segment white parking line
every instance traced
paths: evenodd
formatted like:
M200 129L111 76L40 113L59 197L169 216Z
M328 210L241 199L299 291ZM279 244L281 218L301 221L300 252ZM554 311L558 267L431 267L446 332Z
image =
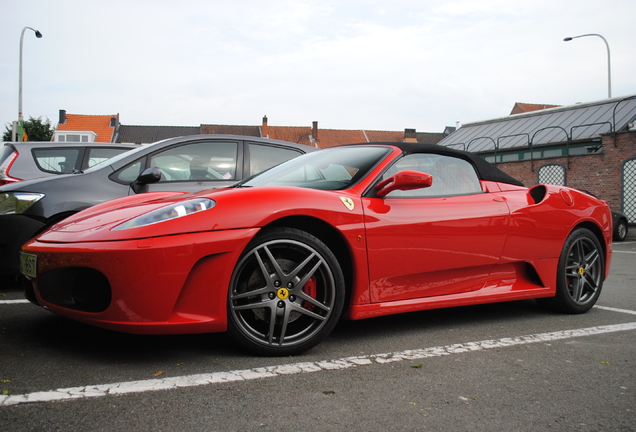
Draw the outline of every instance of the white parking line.
M25 299L18 299L16 300L0 300L0 304L18 304L29 303L29 301Z
M68 388L18 395L0 395L0 406L5 406L28 403L74 400L120 394L128 394L206 385L221 384L227 382L252 380L304 373L338 370L374 364L383 364L409 360L416 360L491 349L545 342L623 331L636 330L636 322L593 327L473 342L388 353L349 357L339 359L314 362L302 362L242 370L227 371L165 378Z
M616 312L630 314L636 315L636 311L623 309L616 308L605 306L595 305L594 307L599 309Z

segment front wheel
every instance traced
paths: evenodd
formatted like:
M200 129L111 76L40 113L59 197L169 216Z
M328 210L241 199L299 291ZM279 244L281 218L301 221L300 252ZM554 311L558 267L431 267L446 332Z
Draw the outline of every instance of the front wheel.
M579 228L571 233L564 244L558 265L556 297L537 300L539 303L553 309L568 313L584 313L593 307L599 297L603 283L605 267L603 250L596 236L586 228Z
M228 329L233 338L241 345L256 354L277 356L298 354L311 348L324 339L331 331L340 317L344 302L344 278L340 267L334 255L324 243L311 234L293 228L273 228L260 233L247 247L241 256L232 276L228 301Z

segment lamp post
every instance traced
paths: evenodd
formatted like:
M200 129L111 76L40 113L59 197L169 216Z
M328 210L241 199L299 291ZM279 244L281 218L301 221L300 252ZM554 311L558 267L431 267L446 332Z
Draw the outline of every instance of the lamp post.
M592 36L600 37L606 45L607 53L607 58L608 80L608 98L611 98L611 71L610 52L610 48L608 43L606 39L602 35L598 34L585 34L577 36L564 38L563 41L570 41L577 38Z
M24 27L22 30L20 39L19 60L19 98L18 117L18 121L20 124L20 128L22 125L23 116L22 107L22 74L23 52L23 42L24 34L27 29L34 31L36 38L42 38L41 32L30 27ZM15 124L14 125L12 135L12 140L16 141L17 128Z

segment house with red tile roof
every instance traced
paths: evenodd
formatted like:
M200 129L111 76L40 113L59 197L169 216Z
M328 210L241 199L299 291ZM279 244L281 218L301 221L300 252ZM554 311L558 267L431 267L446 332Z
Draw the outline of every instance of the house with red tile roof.
M537 104L532 104L516 102L510 114L511 115L524 113L541 110L551 108L555 108L561 106L559 105Z
M201 126L201 133L208 134L215 134L219 133L263 137L308 145L324 149L340 145L365 142L418 142L434 144L442 140L449 133L419 133L414 129L406 129L403 131L353 130L329 129L319 129L317 121L312 122L312 126L275 126L269 125L267 116L263 116L261 127L255 126L202 125ZM446 128L450 133L455 128Z
M319 129L317 120L310 126L269 126L267 116L263 117L261 125L226 125L204 124L197 126L144 126L120 125L119 115L89 115L67 114L65 110L60 110L59 122L54 134L53 141L64 142L109 142L147 144L163 139L187 135L204 134L226 134L269 138L279 140L303 144L319 148L327 148L340 145L364 142L416 142L434 144L440 141L456 128L449 127L442 133L426 133L418 132L414 129L406 129L402 131Z
M117 142L117 134L119 127L119 114L111 115L89 115L67 114L65 110L60 110L59 115L59 121L53 136L52 141L61 142L101 142L106 143L113 142Z

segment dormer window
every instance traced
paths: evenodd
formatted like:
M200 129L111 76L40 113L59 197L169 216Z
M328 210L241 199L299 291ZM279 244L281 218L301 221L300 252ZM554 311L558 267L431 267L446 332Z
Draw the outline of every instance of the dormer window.
M68 135L59 135L58 137L60 142L88 142L88 135L70 134L66 134Z
M95 142L97 136L94 132L90 131L69 131L63 130L61 131L55 131L54 134L53 141L60 142L81 142L86 143L91 142Z

